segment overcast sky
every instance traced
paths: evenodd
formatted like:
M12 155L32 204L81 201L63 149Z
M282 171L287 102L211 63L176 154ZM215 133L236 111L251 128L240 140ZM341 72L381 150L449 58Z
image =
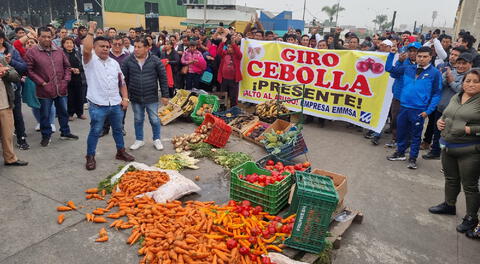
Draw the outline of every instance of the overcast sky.
M387 14L390 20L393 15L393 11L397 10L397 19L396 25L407 24L409 29L413 28L414 21L417 20L417 25L431 26L432 22L432 15L433 11L438 11L438 16L434 23L435 27L453 27L453 25L459 0L340 0L340 6L347 9L339 14L339 25L355 25L358 27L365 27L372 28L374 24L372 21L377 14ZM293 11L293 15L295 19L301 19L303 12L303 0L237 0L237 5L243 5L247 4L248 6L262 8L268 11L278 12L285 10ZM336 4L339 0L307 0L307 6L305 14L305 20L309 21L314 17L321 21L327 20L327 15L321 11L323 6Z

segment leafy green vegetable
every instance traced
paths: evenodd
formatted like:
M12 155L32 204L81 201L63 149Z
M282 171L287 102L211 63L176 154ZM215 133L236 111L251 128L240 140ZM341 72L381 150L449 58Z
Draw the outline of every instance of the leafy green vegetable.
M190 152L184 152L180 153L163 155L160 158L158 162L155 166L162 169L175 170L179 171L185 168L198 169L199 167L195 165L199 160L196 159L189 156Z
M238 166L242 164L247 161L251 161L252 157L249 155L242 152L232 152L225 149L221 149L215 148L209 144L203 142L195 144L191 144L190 147L193 150L191 155L196 158L206 157L212 160L223 167L230 169Z
M106 190L106 191L109 195L112 191L114 186L116 186L119 182L121 178L121 177L115 182L112 185L111 180L113 176L114 176L121 171L124 167L125 166L119 166L116 172L113 173L103 180L98 184L98 188L101 192L101 190ZM127 172L136 171L135 167L131 166L127 169Z

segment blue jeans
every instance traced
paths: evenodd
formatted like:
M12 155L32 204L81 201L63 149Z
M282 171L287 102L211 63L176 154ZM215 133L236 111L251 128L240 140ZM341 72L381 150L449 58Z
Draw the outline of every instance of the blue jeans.
M124 148L124 140L122 130L122 121L124 113L121 105L107 106L102 106L94 104L90 102L89 105L89 113L91 121L90 124L90 131L87 140L87 155L95 155L98 142L100 136L103 130L103 126L106 119L109 118L111 123L112 129L112 133L116 146L117 150Z
M134 114L134 124L136 140L143 141L144 139L143 127L145 116L145 111L147 112L152 129L153 139L154 140L160 139L160 133L161 125L160 120L158 116L158 111L159 103L141 104L132 102L132 107Z
M422 133L424 125L424 118L420 115L423 111L423 110L401 107L399 113L397 117L397 153L404 154L409 145L409 138L410 140L410 159L415 159L418 157L421 140Z
M56 109L53 103L50 114L49 119L50 124L55 124L55 119L54 121L56 114ZM38 108L31 108L32 110L32 112L38 124L40 124L40 109Z
M40 106L41 104L40 111L40 126L42 137L47 138L51 137L52 131L50 119L52 107L53 103L55 106L57 115L60 126L61 135L66 135L70 134L70 129L68 123L67 100L67 96L62 96L64 97L60 97L44 99L39 98Z

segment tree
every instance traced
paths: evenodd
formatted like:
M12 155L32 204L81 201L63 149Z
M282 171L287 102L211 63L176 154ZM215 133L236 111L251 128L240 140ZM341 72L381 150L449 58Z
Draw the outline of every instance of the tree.
M387 15L377 15L375 19L371 22L375 23L375 25L378 25L379 30L382 30L384 28L384 24L386 23L388 19Z
M322 11L326 13L328 16L331 24L333 21L333 17L340 12L345 10L346 9L342 7L337 4L335 4L331 6L324 6L322 9ZM337 19L338 21L338 16Z

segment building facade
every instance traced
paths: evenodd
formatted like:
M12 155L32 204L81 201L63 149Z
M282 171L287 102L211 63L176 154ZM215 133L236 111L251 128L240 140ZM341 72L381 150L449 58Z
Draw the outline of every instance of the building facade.
M460 0L458 8L454 27L455 35L456 37L461 30L469 31L477 40L477 46L480 39L480 0Z

